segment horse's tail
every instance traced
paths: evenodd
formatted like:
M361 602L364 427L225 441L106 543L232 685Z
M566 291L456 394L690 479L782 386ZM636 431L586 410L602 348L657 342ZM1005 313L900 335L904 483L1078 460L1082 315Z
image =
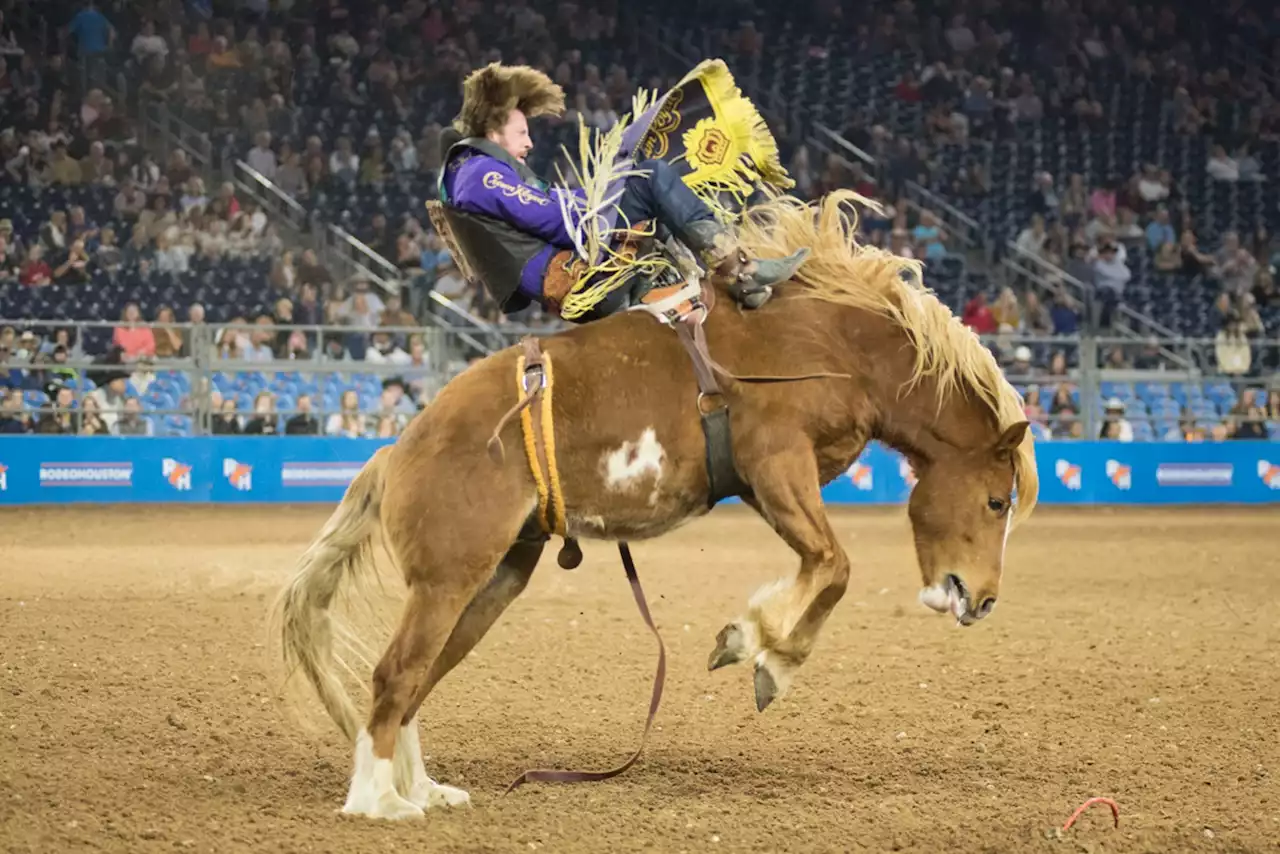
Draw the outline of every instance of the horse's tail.
M342 673L351 669L334 650L334 633L343 634L345 643L354 640L330 613L330 604L342 586L374 571L373 536L378 526L386 460L391 446L379 449L350 484L342 500L316 538L301 557L295 574L275 603L273 624L288 677L292 678L300 670L318 696L328 714L351 743L355 741L360 726L358 710L342 680Z

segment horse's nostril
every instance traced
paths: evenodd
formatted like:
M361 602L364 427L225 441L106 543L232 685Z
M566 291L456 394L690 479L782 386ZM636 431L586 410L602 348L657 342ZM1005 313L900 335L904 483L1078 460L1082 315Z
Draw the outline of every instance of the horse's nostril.
M981 618L986 616L994 609L996 602L995 597L988 597L983 600L978 609L977 616Z

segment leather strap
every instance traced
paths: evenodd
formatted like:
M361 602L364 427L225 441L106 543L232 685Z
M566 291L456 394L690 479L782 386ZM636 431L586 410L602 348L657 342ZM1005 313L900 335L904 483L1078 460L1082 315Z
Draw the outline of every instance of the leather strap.
M713 506L725 498L750 494L750 487L740 477L733 460L731 431L729 418L730 412L728 405L722 405L709 412L701 413L701 424L704 435L706 451L706 465L709 481L708 504Z
M688 320L675 324L678 337L689 354L693 365L699 391L698 402L700 419L704 437L706 465L709 482L708 506L713 506L723 499L748 493L750 488L741 477L734 464L728 403L723 401L723 394L713 366L714 362L709 355L702 324L695 320ZM714 399L720 402L709 410L705 404Z
M615 777L629 769L639 758L644 748L663 695L666 671L665 647L648 607L628 543L619 541L618 546L624 569L639 611L645 623L657 641L659 655L648 712L639 746L625 762L615 768L603 771L584 771L548 769L531 769L524 772L509 785L504 794L508 794L525 783L539 782L569 783L602 781Z
M701 324L682 321L676 325L677 336L691 358L700 395L720 395L722 391L712 365L712 361L706 347L705 336Z

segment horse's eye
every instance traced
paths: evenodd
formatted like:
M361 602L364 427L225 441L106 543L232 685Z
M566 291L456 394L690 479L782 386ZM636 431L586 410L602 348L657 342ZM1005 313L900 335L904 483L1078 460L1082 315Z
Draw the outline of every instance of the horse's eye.
M988 501L988 506L990 510L997 513L1001 512L1005 507L1005 503L1002 499L991 497Z

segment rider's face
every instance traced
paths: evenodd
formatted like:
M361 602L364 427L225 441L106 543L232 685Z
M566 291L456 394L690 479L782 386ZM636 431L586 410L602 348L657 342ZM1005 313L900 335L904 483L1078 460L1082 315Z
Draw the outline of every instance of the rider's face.
M514 109L509 114L506 124L498 131L491 131L487 137L502 148L509 154L520 162L524 162L527 155L533 146L529 133L528 123L524 114L520 110Z

